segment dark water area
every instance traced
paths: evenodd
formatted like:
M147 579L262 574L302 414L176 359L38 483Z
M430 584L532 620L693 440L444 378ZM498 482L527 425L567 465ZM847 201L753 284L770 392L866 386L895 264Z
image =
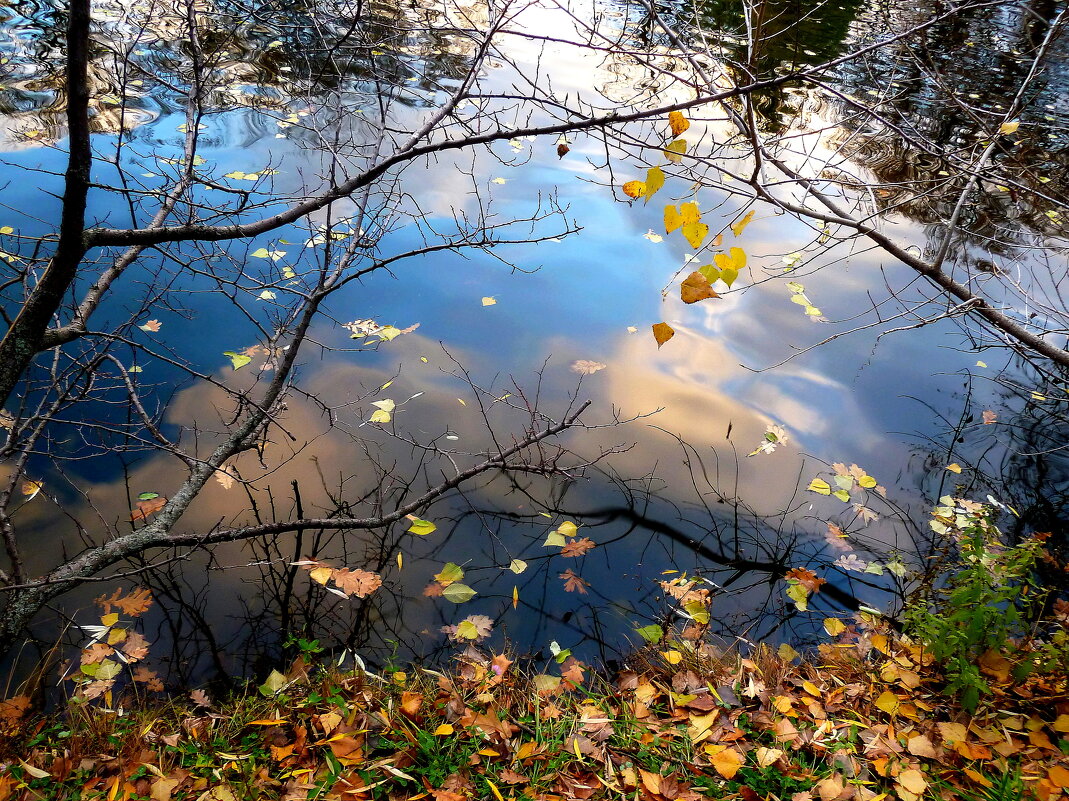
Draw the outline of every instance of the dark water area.
M306 531L267 541L152 555L109 573L129 575L70 592L34 628L43 644L96 620L91 599L120 585L145 584L156 599L144 622L155 660L176 686L261 674L294 654L294 639L316 640L336 657L355 653L373 667L413 658L433 663L457 652L441 628L478 614L495 622L489 643L550 659L553 646L605 664L622 658L639 639L634 629L673 614L657 583L686 573L711 582L713 630L726 642L818 642L825 616L849 617L862 605L894 615L910 583L885 565L917 566L933 546L927 513L940 495L995 496L1021 513L1004 521L1010 535L1052 529L1064 539L1069 483L1063 377L1036 371L949 319L911 330L908 319L881 324L871 298L891 288L904 308L926 298L909 270L882 253L846 245L829 248L794 275L830 322L809 320L779 282L796 251L814 251L810 226L760 207L742 237L750 267L721 301L685 306L670 286L688 256L680 240L647 235L663 230L661 205L621 204L610 186L639 168L624 151L610 176L597 140L575 136L564 159L553 141L523 139L410 165L382 195L373 220L312 219L345 237L374 237L376 258L426 247L432 230L463 236L467 219L545 218L503 230L503 238L538 239L502 247L495 257L464 247L416 255L355 281L332 297L316 325L280 430L234 464L242 483L211 482L178 525L191 530L347 508L360 513L416 495L449 470L415 443L443 443L463 466L529 427L531 406L556 419L587 399L590 428L565 435L576 468L566 477L488 475L420 513L438 528L425 538L409 533L407 520L378 533ZM323 184L322 131L356 163L368 130L359 115L389 97L396 125L414 127L465 72L470 47L425 8L376 5L360 36L350 36L344 15L324 21L313 9L289 4L214 8L227 83L209 99L198 155L221 188L197 190L204 203L237 202L228 189L246 188L276 211ZM99 331L130 321L113 353L136 373L143 400L165 410L163 433L208 448L226 428L229 403L219 387L190 377L190 369L234 389L269 380L276 354L256 345L286 314L288 295L331 243L329 234L298 225L218 249L147 251L135 280L119 285L93 321ZM896 152L887 130L852 130L847 96L886 91L889 121L924 129L933 145L950 150L974 138L984 109L1007 104L998 75L1013 71L1044 30L1008 6L951 31L937 28L901 46L926 49L948 82L975 81L976 109L952 109L888 50L838 70L831 94L776 91L758 104L771 131L839 119L854 162L876 176L909 162L911 182L932 179L942 167L926 155ZM103 362L94 399L60 411L43 451L25 466L44 489L15 514L21 531L39 545L27 557L32 572L130 525L139 493L167 494L182 480L184 465L136 441L116 369ZM24 259L58 221L66 145L58 54L63 19L47 6L24 3L3 8L0 151L2 251ZM102 54L94 66L94 182L134 181L156 193L183 167L185 55L177 30L129 27L119 9L95 8ZM1059 57L1020 117L1045 132L1003 157L1042 165L1051 204L1008 214L1008 192L993 191L976 210L952 259L961 264L1036 259L1038 242L1064 266L1066 239L1048 212L1064 202L1069 132L1065 58ZM771 44L758 54L746 53L737 2L658 5L677 31L716 31L723 57L763 74L827 61L887 30L880 4L777 2L763 23ZM888 197L889 225L923 249L933 246L950 195L919 191L917 202ZM306 558L380 572L385 585L363 602L329 595L292 562ZM848 504L805 490L834 463L860 465L887 493L857 491ZM565 52L556 66L557 90L643 81L621 64L597 72ZM477 597L459 606L424 591L448 562L461 565ZM144 211L94 189L88 214L99 225L145 224ZM811 568L830 582L803 613L785 596L785 572ZM607 10L643 46L670 48L634 7L618 3ZM548 534L570 520L596 547L576 558L544 545ZM363 319L411 330L386 343L350 335ZM31 403L55 389L42 361L23 394ZM743 208L726 194L703 201L729 224ZM395 401L391 425L370 425L373 401ZM771 425L787 434L775 452L752 455ZM677 330L674 339L658 349L649 327L663 319ZM552 31L561 22L549 6L532 12L531 24ZM513 77L504 57L486 81L502 91ZM850 554L880 568L866 573L834 564ZM21 288L6 282L2 301L10 312ZM522 44L505 56L525 65L533 55ZM566 570L583 578L582 591L565 589ZM999 426L979 422L984 408L997 411ZM128 97L123 128L113 98ZM235 370L227 351L252 358ZM582 360L604 367L584 375ZM98 345L72 345L83 357ZM829 522L850 536L829 536Z

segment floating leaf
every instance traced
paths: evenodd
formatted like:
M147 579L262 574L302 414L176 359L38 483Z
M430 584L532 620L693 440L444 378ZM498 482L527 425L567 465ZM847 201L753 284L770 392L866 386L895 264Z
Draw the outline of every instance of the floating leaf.
M652 331L659 348L675 335L675 331L667 323L662 322L652 325Z
M826 618L823 623L824 629L829 635L833 637L837 636L845 631L847 627L842 621L836 618Z
M148 321L144 324L140 326L141 330L148 332L157 332L160 330L162 323L158 320L154 319Z
M948 464L945 469L956 474L962 474L962 469L960 465L956 463Z
M660 168L655 166L647 170L645 185L646 190L644 194L646 202L665 184L665 176L663 172Z
M690 222L683 225L681 231L684 237L691 246L696 249L701 247L702 243L709 232L709 228L706 224L698 222Z
M650 241L654 243L659 243L663 241L663 237L655 232L650 228L647 233L642 236Z
M752 220L755 214L755 210L751 210L747 214L730 225L730 229L735 237L739 237Z
M1018 120L1004 122L1000 127L999 134L1008 135L1016 132L1020 125L1020 121Z
M622 191L629 197L635 199L645 196L647 193L647 187L644 181L633 180L626 183L622 186Z
M571 371L583 375L590 375L606 368L605 364L600 362L589 360L576 360L570 367Z
M675 205L666 205L664 211L664 221L666 233L670 234L682 225L684 221L682 216Z
M702 274L707 280L711 284L720 279L720 271L710 263L699 268L698 272Z
M482 298L481 302L483 306L489 306L497 304L497 299L491 296L487 296Z
M667 145L663 152L664 156L672 163L679 163L682 159L682 155L687 152L687 144L686 140L680 139L679 138Z
M512 559L508 569L515 574L522 574L526 569L528 565L525 561L518 559Z
M21 487L21 491L24 496L26 501L32 500L40 492L43 487L43 482L28 480L22 483Z
M830 495L831 489L830 485L825 480L818 478L814 478L807 487L808 490L824 495Z
M652 643L660 642L664 636L663 628L659 625L655 624L652 624L635 629L635 631L646 641Z
M570 150L569 146L565 143L562 142L557 145L556 152L559 159L563 158Z
M464 576L464 571L457 563L448 562L438 574L435 574L434 579L444 586L460 581Z
M370 404L378 408L370 417L369 422L374 423L389 423L392 418L392 413L396 405L393 400L388 398L373 402Z
M788 588L786 592L787 596L792 600L799 611L807 611L808 598L809 594L808 590L801 583L793 583Z
M222 353L232 361L232 366L235 371L245 366L251 362L251 357L242 353L238 353L233 351L227 351Z
M407 531L420 536L425 536L434 532L437 527L433 522L417 518L411 518L411 524Z
M463 603L474 597L477 593L473 589L466 585L461 583L450 583L443 591L443 597L452 602L458 604Z
M681 288L681 298L684 303L690 304L698 302L705 299L716 298L721 296L711 288L708 278L699 271L695 271L688 276L682 283Z
M673 111L668 114L668 120L673 137L677 137L690 128L690 123L681 111Z
M799 652L788 643L782 643L777 650L777 655L782 659L789 662L800 657Z

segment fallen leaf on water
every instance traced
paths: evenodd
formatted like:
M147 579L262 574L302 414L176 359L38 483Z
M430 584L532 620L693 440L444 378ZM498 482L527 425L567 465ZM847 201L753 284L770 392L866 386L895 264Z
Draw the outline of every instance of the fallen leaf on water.
M586 587L591 585L586 581L576 574L569 568L558 576L564 580L564 588L566 592L577 592L580 594L587 594Z
M578 360L573 362L570 368L573 372L583 375L590 375L606 368L605 364L600 362L589 360Z
M148 500L138 501L134 509L132 509L131 520L133 522L146 520L148 516L157 512L163 508L167 502L166 498L161 496Z
M497 299L491 296L486 296L488 297L483 297L481 302L483 306L489 306L497 304Z
M690 274L681 284L681 298L684 303L690 304L698 302L705 299L718 298L721 296L713 290L707 277L700 272L696 271Z
M153 319L148 321L144 324L140 326L141 329L148 332L158 332L162 325L160 321L156 319Z
M667 323L662 322L653 325L652 328L653 334L658 345L659 348L666 342L674 336L675 332Z
M681 111L673 111L668 114L668 119L671 131L675 138L690 128L690 123Z

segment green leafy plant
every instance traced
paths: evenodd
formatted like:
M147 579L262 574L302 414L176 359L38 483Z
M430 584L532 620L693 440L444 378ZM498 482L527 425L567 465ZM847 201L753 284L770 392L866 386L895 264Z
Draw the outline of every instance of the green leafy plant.
M905 611L906 634L920 641L943 669L947 680L946 693L958 695L965 709L974 711L981 697L992 691L983 669L993 675L1010 660L1013 678L1020 681L1037 669L1047 671L1060 664L1064 665L1069 654L1064 630L1055 633L1049 641L1040 639L1035 629L1047 594L1035 587L1032 580L1035 564L1042 554L1046 534L1035 534L1014 545L1004 545L1002 534L994 523L998 507L945 496L934 510L931 527L954 547L956 557L947 578L936 586L923 588L914 594Z

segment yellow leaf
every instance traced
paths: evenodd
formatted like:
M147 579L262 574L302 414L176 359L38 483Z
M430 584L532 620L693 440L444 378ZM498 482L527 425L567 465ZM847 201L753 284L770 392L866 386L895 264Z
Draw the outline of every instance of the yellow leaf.
M846 625L841 620L834 618L826 618L823 624L826 631L830 636L837 636L846 630Z
M962 472L961 466L956 463L953 463L946 466L946 470L958 474Z
M319 584L325 585L330 579L334 572L332 568L320 566L315 568L310 571L310 577Z
M701 216L700 211L696 203L692 202L688 202L680 205L680 214L684 224L691 223L696 223L700 221Z
M744 757L731 747L723 745L707 745L706 749L709 754L711 763L719 775L728 780L732 779L744 763Z
M820 698L822 694L821 690L817 687L812 682L808 681L804 681L802 686L803 690L816 698Z
M101 617L101 625L109 627L115 625L119 619L119 613L112 613L108 614Z
M709 228L706 224L698 222L686 223L682 226L682 233L690 245L696 249L700 247L705 238L708 234Z
M375 423L389 423L391 419L391 412L382 409L378 409L370 416L370 422Z
M454 734L454 727L450 724L441 724L433 732L434 736L446 736Z
M673 111L668 114L668 119L673 137L677 137L690 128L690 123L681 111Z
M652 167L647 172L645 184L646 190L645 194L646 202L665 184L665 176L662 170L658 167Z
M577 525L571 521L565 521L560 524L556 530L560 534L565 537L574 537L577 532Z
M900 706L900 702L897 696L893 693L889 691L885 691L876 699L876 706L883 711L892 716L896 715Z
M737 272L744 268L747 262L747 257L745 251L737 247L731 247L727 254L716 254L714 259L718 267L722 270L731 269Z
M751 210L744 216L733 223L730 227L735 237L739 237L748 224L751 222L755 214L755 210Z
M32 499L40 492L43 487L43 482L28 480L22 483L21 490L27 501Z
M514 586L512 596L512 604L514 609L518 608L519 596L518 590L518 586Z
M782 643L777 650L778 656L785 661L792 661L800 656L799 652L787 643ZM805 588L800 585L795 585L802 590L803 605L798 607L804 611L804 601L807 596ZM790 590L787 594L790 595Z
M687 151L687 141L682 139L677 139L668 145L663 152L664 156L672 163L677 163L681 162L682 157Z
M779 760L785 753L780 749L758 746L754 751L759 767L765 768L770 766Z
M818 478L814 478L807 487L808 490L824 495L830 495L831 491L830 485L825 480Z
M653 334L659 348L666 342L674 336L675 332L667 323L662 322L653 325L652 328Z
M505 801L501 793L495 784L484 777L484 779L491 789L497 801ZM495 752L490 752L495 756L498 754Z
M903 771L896 777L899 784L908 791L916 795L920 795L928 788L928 783L920 771L913 769L908 769Z
M1016 132L1019 128L1020 122L1016 120L1004 122L999 129L1000 134L1008 135Z
M670 234L683 224L683 218L675 205L666 205L664 211L664 219L666 234Z
M488 297L483 297L481 302L483 306L488 306L497 304L496 298L490 296L486 296Z
M635 199L645 196L647 193L647 187L645 183L641 181L636 180L625 183L622 187L622 191L629 197Z
M662 657L671 665L678 665L682 660L682 654L677 650L669 650L661 653Z

